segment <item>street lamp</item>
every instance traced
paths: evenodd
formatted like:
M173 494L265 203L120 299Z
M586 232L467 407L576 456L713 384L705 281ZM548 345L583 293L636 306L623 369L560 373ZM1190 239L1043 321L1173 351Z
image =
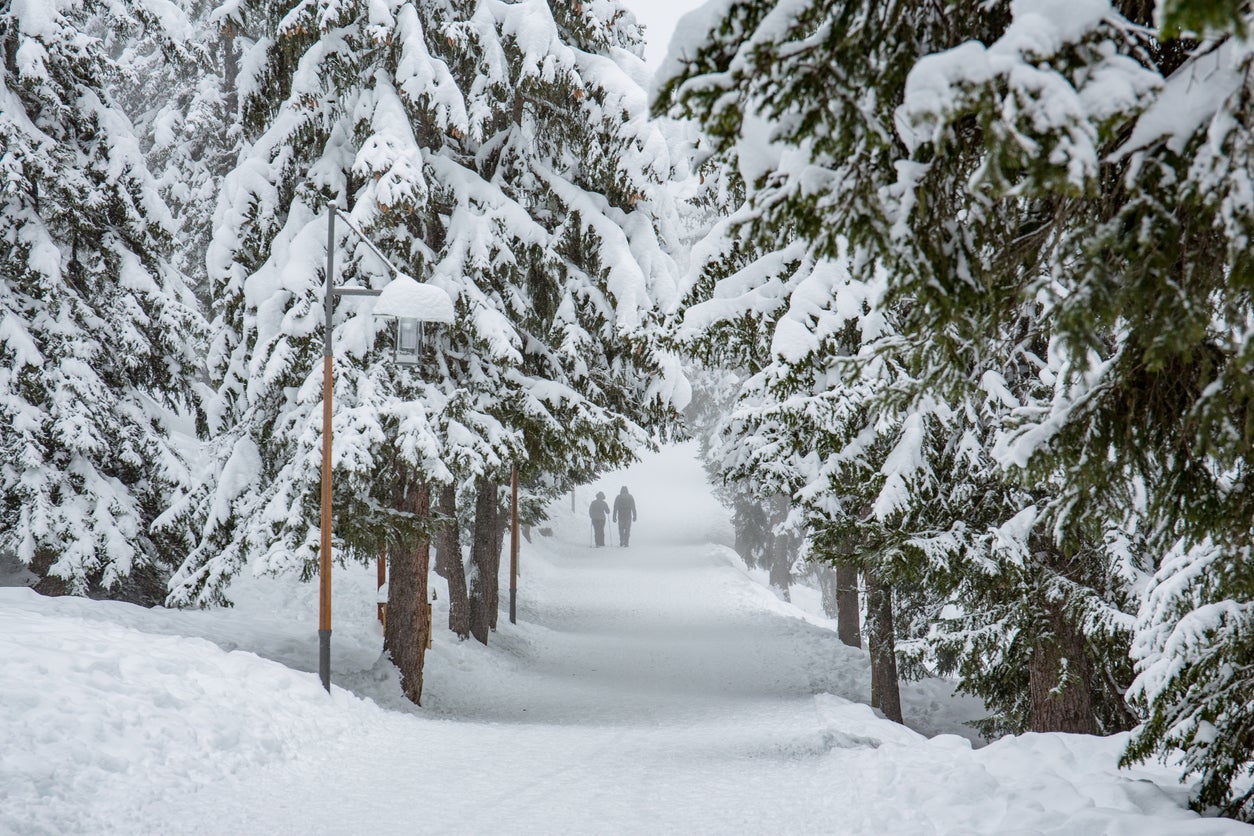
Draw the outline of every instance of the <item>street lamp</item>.
M323 398L320 561L319 566L319 675L325 690L330 691L332 475L331 470L332 433L332 316L334 299L339 296L378 296L374 315L393 317L396 321L394 361L412 366L421 359L422 322L452 323L454 311L452 300L445 291L432 285L420 283L398 270L368 238L342 213L334 202L328 202L327 260L324 305ZM360 287L335 287L334 282L335 221L337 216L392 270L393 278L382 290Z

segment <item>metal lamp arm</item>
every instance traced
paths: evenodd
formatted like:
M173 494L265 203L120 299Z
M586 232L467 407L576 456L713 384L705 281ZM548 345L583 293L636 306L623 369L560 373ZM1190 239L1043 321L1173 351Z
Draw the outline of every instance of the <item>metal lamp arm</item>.
M329 206L330 211L339 217L377 257L385 263L394 276L401 272L396 267L375 245L339 208L336 204L332 203ZM369 295L367 294L353 294L350 293L341 295Z

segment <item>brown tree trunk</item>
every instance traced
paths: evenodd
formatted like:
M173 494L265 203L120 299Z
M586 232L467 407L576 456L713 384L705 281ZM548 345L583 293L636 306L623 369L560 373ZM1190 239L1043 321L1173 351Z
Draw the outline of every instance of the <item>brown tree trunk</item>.
M460 536L457 518L456 485L451 482L440 488L437 511L447 520L442 526L436 540L436 573L447 580L449 605L449 629L464 640L470 636L470 621L468 592L466 574L460 546Z
M495 552L496 560L492 559L497 542L498 516L496 484L491 479L479 478L476 484L476 501L471 553L471 576L469 580L469 611L470 633L485 646L494 620L498 572L499 550Z
M871 659L871 706L881 711L885 717L899 723L903 722L900 700L900 694L895 654L895 640L892 605L891 587L881 584L871 572L864 572L867 590L868 629L869 647Z
M422 673L425 651L432 627L429 617L427 579L430 556L428 540L424 537L413 537L406 541L392 544L389 550L388 604L384 638L384 647L401 674L401 685L406 697L416 704L420 704L422 689ZM430 488L427 482L404 478L395 503L397 510L425 518L429 516Z
M818 564L817 578L819 582L823 608L826 615L837 622L837 634L840 641L847 646L861 648L860 617L858 583L858 570L848 556L852 553L851 549L839 548L835 555L825 557L831 561Z
M847 646L862 648L861 638L858 583L858 570L850 561L837 561L835 575L838 638Z
M1031 708L1030 729L1037 732L1063 732L1085 734L1098 734L1089 683L1093 675L1084 650L1084 637L1067 619L1060 606L1048 605L1048 633L1038 639L1028 665Z
M495 511L496 526L491 559L492 563L493 582L489 587L490 594L489 611L491 630L496 631L499 611L499 596L500 586L499 582L500 564L505 534L510 524L509 506L498 501L500 492L494 484L494 494L498 499Z

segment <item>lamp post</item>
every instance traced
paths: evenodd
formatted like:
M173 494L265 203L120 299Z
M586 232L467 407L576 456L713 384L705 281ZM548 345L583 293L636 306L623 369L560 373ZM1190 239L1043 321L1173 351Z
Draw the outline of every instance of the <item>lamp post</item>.
M394 317L397 322L393 361L405 364L416 364L420 357L421 323L425 321L448 323L453 322L453 302L445 291L432 285L420 283L397 269L369 239L342 213L334 202L328 202L327 259L324 305L322 461L321 485L319 587L319 677L325 689L330 692L331 590L332 444L332 319L334 299L340 296L378 296L374 315ZM337 215L392 271L393 279L382 289L359 287L336 287L334 282L335 222Z

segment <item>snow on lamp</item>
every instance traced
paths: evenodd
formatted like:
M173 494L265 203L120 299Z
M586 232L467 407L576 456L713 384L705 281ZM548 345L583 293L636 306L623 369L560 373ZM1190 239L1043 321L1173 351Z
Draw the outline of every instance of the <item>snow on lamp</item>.
M397 273L394 279L385 286L378 298L375 309L375 315L393 317L396 321L393 360L400 365L415 365L421 361L424 347L424 322L452 323L454 311L452 300L445 291L433 285L418 282L408 275Z

